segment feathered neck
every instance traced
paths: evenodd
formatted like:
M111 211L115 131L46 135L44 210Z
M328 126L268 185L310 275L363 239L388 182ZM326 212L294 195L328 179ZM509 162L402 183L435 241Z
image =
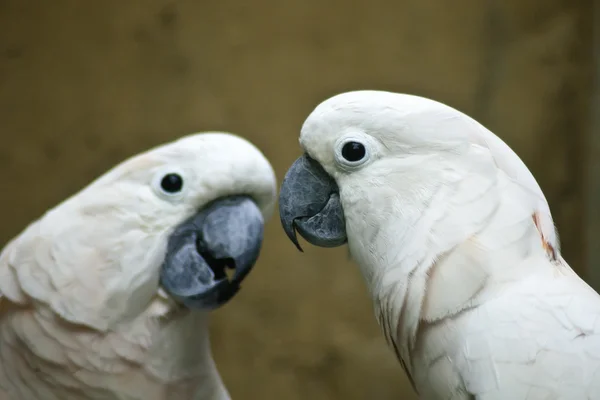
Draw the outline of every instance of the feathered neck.
M492 174L474 170L467 174L457 174L455 179L422 180L422 184L415 190L388 183L346 198L347 209L361 209L361 214L346 213L346 219L351 255L362 271L374 303L376 316L388 341L409 370L413 352L418 345L419 331L424 325L436 323L476 307L484 296L493 295L493 289L509 281L527 257L540 257L552 262L558 250L550 248L540 231L538 215L538 199L497 168ZM414 201L414 193L419 193L419 201Z

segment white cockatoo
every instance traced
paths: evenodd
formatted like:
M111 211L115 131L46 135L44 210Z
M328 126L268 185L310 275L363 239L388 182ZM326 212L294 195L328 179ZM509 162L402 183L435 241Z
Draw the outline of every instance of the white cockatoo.
M246 140L227 133L210 132L190 135L126 160L31 224L5 247L0 256L0 400L189 400L193 399L222 400L230 398L211 357L207 325L209 312L230 300L257 259L263 239L263 224L272 213L276 196L276 181L271 165L259 150ZM232 278L227 276L226 268L234 269Z
M354 91L335 96L319 104L303 124L299 141L306 153L295 162L286 175L280 191L280 215L284 229L297 247L296 230L310 243L327 248L347 243L352 259L359 265L374 303L376 318L421 399L535 400L600 400L600 296L575 274L560 254L558 239L546 198L526 166L506 144L476 121L448 106L422 97L378 91Z

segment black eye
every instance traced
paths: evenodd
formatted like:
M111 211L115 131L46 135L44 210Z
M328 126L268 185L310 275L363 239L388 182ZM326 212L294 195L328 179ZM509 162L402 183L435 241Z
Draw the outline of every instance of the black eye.
M170 173L165 175L162 179L160 184L162 189L164 192L173 194L178 192L182 190L183 184L183 178L178 174L174 173Z
M343 158L350 162L356 162L361 160L365 157L366 153L366 149L365 149L364 145L358 142L352 141L345 143L342 149L341 153Z

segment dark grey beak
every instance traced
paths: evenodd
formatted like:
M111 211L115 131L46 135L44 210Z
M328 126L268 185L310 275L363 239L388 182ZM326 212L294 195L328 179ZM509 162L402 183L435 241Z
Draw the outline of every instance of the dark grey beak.
M279 198L279 209L282 226L287 235L300 251L303 251L298 242L296 235L296 230L311 244L323 247L336 247L345 244L347 240L345 226L345 221L337 184L326 172L319 163L305 154L296 160L286 174L282 183Z
M220 198L202 209L199 213L178 226L169 238L167 252L160 276L160 284L171 296L189 308L196 309L214 309L228 302L239 290L240 284L253 267L259 255L263 239L264 221L260 209L248 196ZM225 269L234 269L233 276L229 279Z

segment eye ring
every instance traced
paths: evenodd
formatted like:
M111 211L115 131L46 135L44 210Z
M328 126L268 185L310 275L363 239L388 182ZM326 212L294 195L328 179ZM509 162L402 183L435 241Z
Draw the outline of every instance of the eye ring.
M162 191L169 194L176 194L182 191L184 182L182 177L177 173L167 173L162 177L160 184Z
M340 155L347 161L352 163L356 163L361 161L366 155L366 150L365 146L361 143L357 141L352 141L352 140L344 143L341 149Z
M339 165L345 169L353 169L362 165L371 159L371 152L369 146L369 140L365 138L353 136L351 137L346 137L338 141L336 147L335 156Z
M159 196L171 199L176 199L181 197L186 187L186 183L185 174L180 170L172 167L163 169L155 173L152 183L152 188Z

